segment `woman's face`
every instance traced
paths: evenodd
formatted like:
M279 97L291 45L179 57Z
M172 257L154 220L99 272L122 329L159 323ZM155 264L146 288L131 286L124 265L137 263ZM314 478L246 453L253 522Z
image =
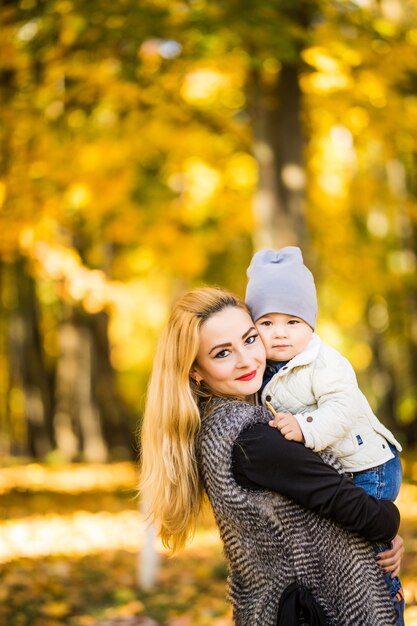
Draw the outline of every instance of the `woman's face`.
M265 349L254 324L248 313L240 308L230 306L215 314L202 324L200 331L200 345L192 375L195 379L204 381L205 385L218 394L231 396L246 397L256 393L261 387L266 358Z

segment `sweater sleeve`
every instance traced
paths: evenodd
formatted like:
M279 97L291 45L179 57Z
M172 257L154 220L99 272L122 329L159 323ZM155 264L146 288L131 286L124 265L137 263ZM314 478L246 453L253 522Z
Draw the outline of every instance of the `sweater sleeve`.
M293 500L304 507L338 523L350 531L358 533L370 542L388 542L395 536L399 528L400 516L397 507L391 502L374 498L355 485L344 475L339 474L336 469L324 462L316 453L299 443L286 440L279 431L263 423L258 423L242 432L234 446L233 453L233 471L237 483L244 487L256 489L268 489L279 493Z

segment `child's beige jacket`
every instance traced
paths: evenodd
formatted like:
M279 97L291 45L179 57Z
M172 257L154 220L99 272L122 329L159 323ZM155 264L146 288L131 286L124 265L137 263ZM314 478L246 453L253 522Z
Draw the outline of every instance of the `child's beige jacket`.
M314 334L312 339L305 351L296 356L277 372L262 392L262 402L269 401L277 411L289 412L295 416L303 433L306 446L318 452L329 447L342 463L345 470L349 472L357 472L377 466L394 457L387 443L391 443L401 452L401 446L390 431L375 416L367 400L359 388L354 371L348 360Z

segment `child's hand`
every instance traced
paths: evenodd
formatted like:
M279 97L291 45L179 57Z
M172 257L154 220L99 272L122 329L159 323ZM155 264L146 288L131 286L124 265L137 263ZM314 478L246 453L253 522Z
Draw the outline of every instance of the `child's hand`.
M269 424L275 426L287 440L295 441L300 442L304 442L304 437L297 420L292 414L278 412L277 415Z
M273 414L275 419L269 421L269 425L278 429L286 439L299 442L304 442L304 437L297 420L292 414L281 412L276 412L268 401L266 404Z

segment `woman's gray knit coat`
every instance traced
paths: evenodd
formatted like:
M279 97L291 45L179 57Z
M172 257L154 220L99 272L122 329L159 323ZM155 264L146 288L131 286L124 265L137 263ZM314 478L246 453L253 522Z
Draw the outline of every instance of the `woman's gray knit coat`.
M237 485L232 472L232 450L239 433L252 423L269 421L270 415L266 409L237 400L215 400L214 408L203 420L197 444L197 453L202 479L219 527L229 568L229 594L233 605L235 626L276 626L279 600L283 590L294 580L310 589L325 611L328 626L387 626L395 624L395 617L381 569L377 566L370 543L276 493L265 490L250 490Z

